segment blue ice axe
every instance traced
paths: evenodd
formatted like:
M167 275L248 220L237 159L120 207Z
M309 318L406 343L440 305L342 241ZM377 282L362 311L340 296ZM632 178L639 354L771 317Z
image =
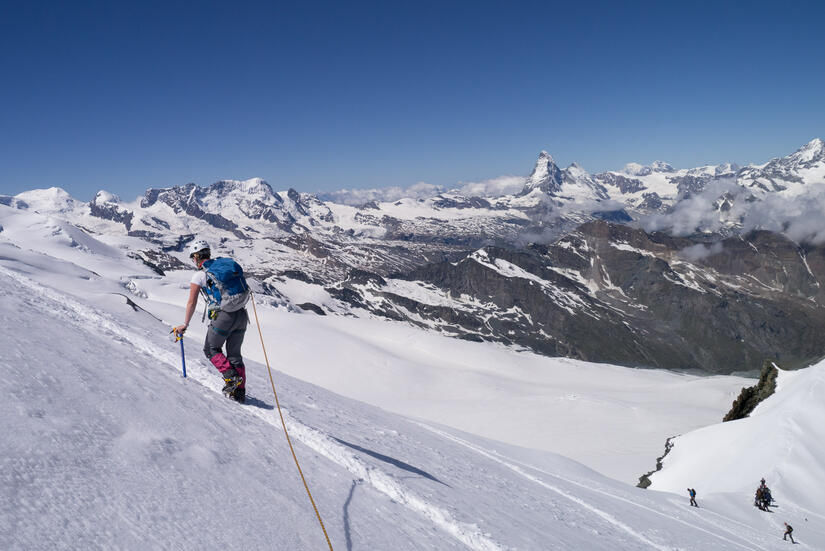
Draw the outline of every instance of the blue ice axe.
M183 339L183 334L177 335L179 334L175 333L173 328L173 333L175 341L180 341L182 368L183 378L186 378L186 370L185 359Z

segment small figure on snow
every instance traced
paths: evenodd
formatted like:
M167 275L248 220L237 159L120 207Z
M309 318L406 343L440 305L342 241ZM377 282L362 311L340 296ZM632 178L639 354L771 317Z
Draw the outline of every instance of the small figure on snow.
M786 528L786 529L783 536L783 540L787 541L787 537L790 537L790 541L794 544L795 544L795 540L794 542L792 535L793 529L786 521L784 524Z
M696 490L691 488L687 488L690 498L690 505L693 506L698 507L698 505L695 499L696 495Z
M207 310L211 321L207 333L204 346L205 355L223 376L225 384L223 393L241 403L245 402L245 368L241 354L241 349L249 319L245 306L249 299L250 292L241 268L234 260L227 258L211 259L210 245L205 240L196 240L189 248L190 256L198 270L193 276L190 283L190 293L186 307L184 324L174 327L173 332L177 335L183 335L187 328L196 309L199 294L203 295L207 303ZM226 354L221 350L226 343Z
M758 507L759 509L767 512L771 512L768 506L772 503L772 498L770 490L766 485L764 477L762 478L759 486L756 491L754 505Z
M758 507L759 509L767 512L771 512L769 508L768 509L769 502L766 502L764 495L764 490L760 487L756 490L754 502L754 506Z

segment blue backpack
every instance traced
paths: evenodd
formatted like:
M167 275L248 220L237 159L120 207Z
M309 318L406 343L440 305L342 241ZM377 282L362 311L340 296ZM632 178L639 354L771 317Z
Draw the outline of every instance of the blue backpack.
M222 310L228 312L234 312L244 307L249 300L250 292L249 288L240 265L232 259L223 257L203 261L202 266L206 274L207 284L203 290L209 300L209 310Z

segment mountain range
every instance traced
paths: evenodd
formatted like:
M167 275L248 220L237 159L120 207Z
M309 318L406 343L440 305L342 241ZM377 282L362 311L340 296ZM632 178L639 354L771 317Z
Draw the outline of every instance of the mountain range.
M291 190L276 192L264 180L223 181L204 187L193 184L150 190L133 202L101 190L90 202L77 201L59 187L0 197L0 204L50 216L76 229L59 226L82 249L82 233L106 242L107 236L128 237L118 245L159 274L190 267L184 248L194 238L207 238L217 253L236 257L271 299L296 311L400 320L466 340L501 342L544 354L625 365L729 373L757 369L766 357L793 368L825 356L825 343L816 337L825 330L825 317L820 308L825 265L820 206L825 206L825 144L817 138L790 155L743 168L731 163L678 170L658 160L647 167L631 162L623 170L591 174L575 163L562 169L544 150L529 175L502 195L493 189L470 196L458 188L391 200L374 199L352 205L343 194L314 195Z

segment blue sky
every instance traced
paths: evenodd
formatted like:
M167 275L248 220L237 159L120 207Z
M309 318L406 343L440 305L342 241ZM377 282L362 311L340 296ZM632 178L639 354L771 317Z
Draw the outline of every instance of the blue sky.
M58 185L84 201L103 188L131 200L149 188L261 176L277 188L311 191L410 185L421 182L450 187L461 181L478 181L506 174L528 174L540 150L547 149L562 166L575 161L591 172L620 168L627 162L667 161L678 167L729 161L745 164L787 154L815 137L825 138L825 2L761 3L757 2L631 3L472 2L278 3L146 2L3 2L0 17L0 194Z

